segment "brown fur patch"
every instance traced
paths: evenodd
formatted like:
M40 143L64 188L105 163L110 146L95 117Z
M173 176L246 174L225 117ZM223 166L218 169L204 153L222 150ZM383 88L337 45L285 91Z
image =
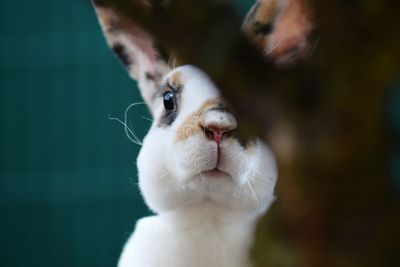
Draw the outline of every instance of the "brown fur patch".
M219 110L223 107L227 107L226 102L222 98L218 99L211 99L203 103L203 104L197 111L193 113L184 120L181 126L177 129L177 133L175 141L177 143L182 142L186 140L190 137L202 131L205 126L202 118L206 112L215 109ZM233 136L245 150L250 150L254 149L256 137L249 131L242 128L238 128L234 131ZM223 108L222 111L231 113L230 111Z
M214 107L216 107L220 105L220 104L224 102L220 99L212 99L205 101L202 106L198 109L198 111L193 113L185 119L181 126L177 129L177 133L175 141L177 143L185 141L187 139L197 133L204 130L201 128L204 127L202 120L202 116L203 116L205 112Z
M157 58L157 52L153 46L153 39L141 26L131 19L126 17L118 12L117 12L111 7L107 7L97 6L96 9L99 18L101 22L104 34L105 34L109 44L112 45L117 42L121 43L125 43L125 38L138 49L142 53L147 56L151 63L156 62ZM138 73L135 73L134 77L137 79L139 78ZM133 51L128 50L128 54L133 54Z
M183 84L183 77L182 73L178 71L171 75L168 80L169 80L169 83L175 88L181 88Z

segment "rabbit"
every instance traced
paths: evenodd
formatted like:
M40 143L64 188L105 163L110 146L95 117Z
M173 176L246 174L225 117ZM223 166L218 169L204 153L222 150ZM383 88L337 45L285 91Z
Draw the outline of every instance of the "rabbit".
M165 74L160 91L156 93L152 110L154 121L144 140L137 161L140 189L147 204L157 215L140 219L137 223L135 230L123 250L118 266L122 267L135 266L171 266L175 267L186 266L226 266L239 267L250 266L248 255L257 218L265 212L274 199L274 188L277 178L276 163L270 149L260 140L250 140L246 143L241 143L235 136L237 121L212 81L200 70L193 66L187 65L179 67Z
M118 263L118 267L151 267L160 266L183 267L242 267L251 266L249 255L257 219L264 214L275 198L274 190L277 179L277 165L271 149L260 139L243 138L240 133L240 126L231 108L211 79L201 70L195 66L187 65L171 68L157 47L155 40L147 32L130 20L121 15L106 1L92 1L102 29L108 43L128 71L129 75L137 81L141 94L153 117L152 125L144 139L138 156L137 163L140 189L146 203L155 215L140 219L124 247ZM244 24L249 26L261 3L267 5L267 1L259 0L250 11Z

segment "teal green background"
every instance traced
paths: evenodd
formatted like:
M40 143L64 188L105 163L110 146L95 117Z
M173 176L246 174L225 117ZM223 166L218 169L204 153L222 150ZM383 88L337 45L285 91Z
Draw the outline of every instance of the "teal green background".
M122 118L125 109L130 103L141 101L135 83L129 79L123 68L109 50L102 35L92 8L88 1L78 0L67 1L53 0L32 1L28 0L0 1L0 266L12 267L17 266L115 266L124 242L132 231L137 219L149 213L143 202L137 187L137 172L135 162L139 147L128 140L121 124L108 119L108 115ZM150 123L140 117L148 114L144 106L133 108L129 114L129 121L139 136L143 137Z

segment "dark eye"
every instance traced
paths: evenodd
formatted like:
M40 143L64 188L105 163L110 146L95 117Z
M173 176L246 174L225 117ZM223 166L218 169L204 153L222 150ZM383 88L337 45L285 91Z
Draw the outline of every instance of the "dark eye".
M166 110L173 110L175 107L175 96L174 92L170 91L168 91L164 93L163 98L164 106Z

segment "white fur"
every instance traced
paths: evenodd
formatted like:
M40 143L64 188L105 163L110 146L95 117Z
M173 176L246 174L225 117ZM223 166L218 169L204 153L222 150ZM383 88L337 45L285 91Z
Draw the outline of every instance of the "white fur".
M248 252L252 242L255 223L258 217L265 212L274 199L273 193L277 175L274 157L266 145L256 139L251 147L244 149L233 136L223 140L220 145L221 156L218 167L222 172L213 176L203 172L215 168L217 160L217 143L210 139L200 130L183 141L176 141L177 132L188 117L199 109L205 101L220 98L220 92L204 73L192 66L183 66L172 71L167 77L177 72L182 73L184 87L181 97L181 103L178 116L170 127L159 127L157 123L164 109L161 98L156 99L153 106L154 122L144 141L137 162L139 173L139 185L147 204L157 215L139 220L135 230L125 246L118 265L120 267L151 267L160 266L183 267L218 267L224 266L235 267L242 267L250 265ZM214 124L236 127L236 120L231 114L212 110L199 119L203 125Z

